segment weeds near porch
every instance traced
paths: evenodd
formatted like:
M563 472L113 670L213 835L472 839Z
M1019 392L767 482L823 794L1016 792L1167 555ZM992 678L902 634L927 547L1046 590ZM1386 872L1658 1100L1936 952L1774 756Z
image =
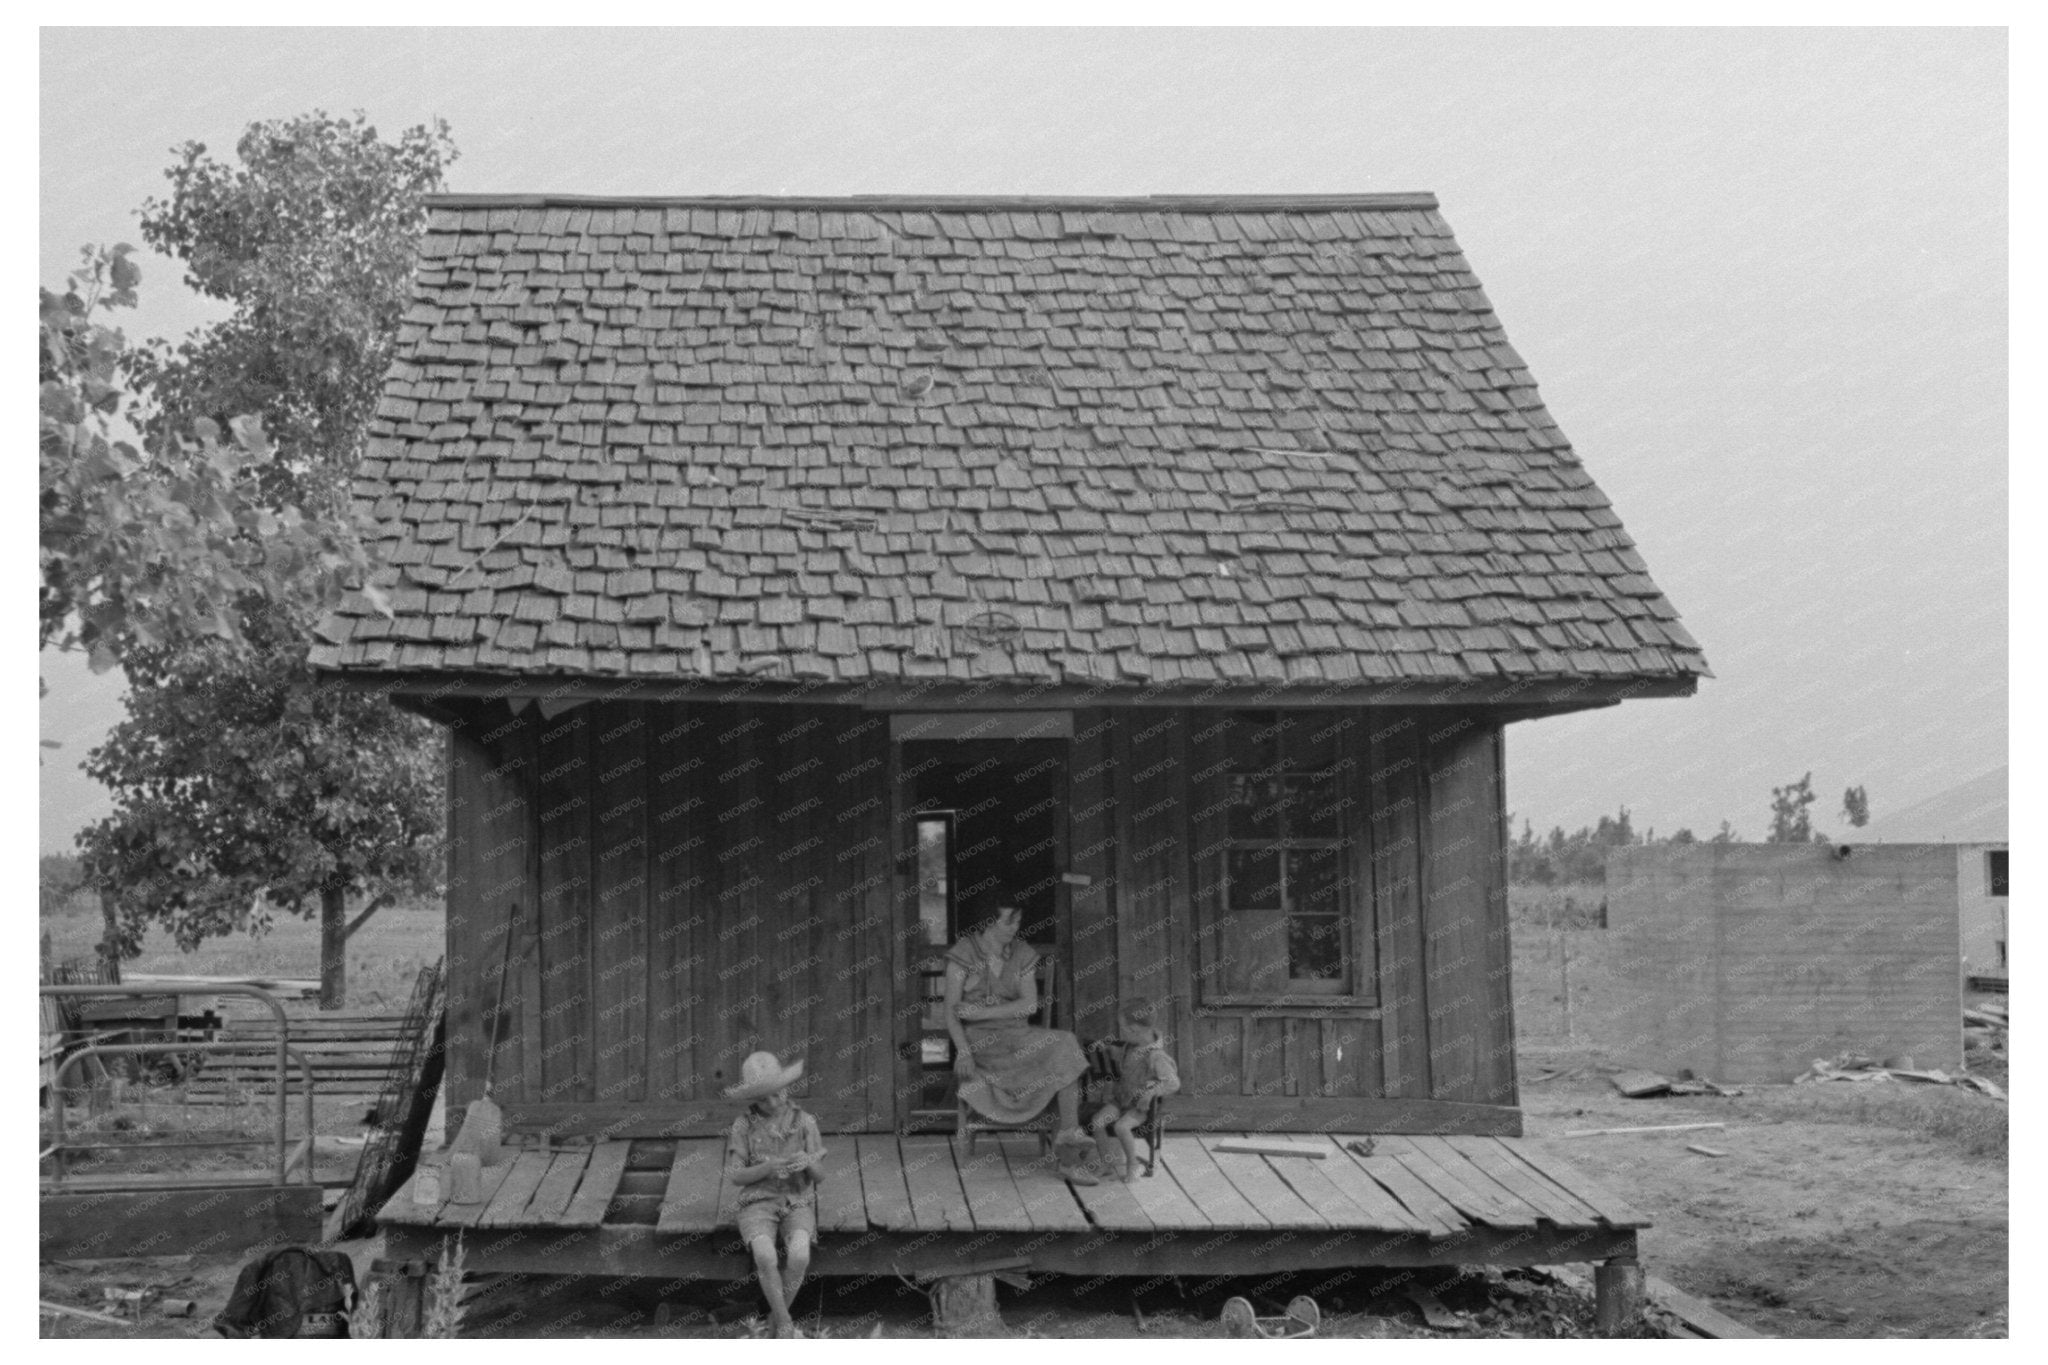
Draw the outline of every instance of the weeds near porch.
M443 1238L437 1268L430 1277L427 1311L422 1334L426 1338L458 1338L465 1311L463 1300L466 1279L462 1238L459 1233L454 1239Z

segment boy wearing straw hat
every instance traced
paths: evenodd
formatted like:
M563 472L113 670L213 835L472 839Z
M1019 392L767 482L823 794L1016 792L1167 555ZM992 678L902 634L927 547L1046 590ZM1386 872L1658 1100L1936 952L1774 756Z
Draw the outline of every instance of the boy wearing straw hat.
M754 1258L759 1282L768 1301L775 1338L789 1338L797 1335L789 1310L806 1275L816 1228L817 1167L825 1150L816 1120L792 1101L787 1090L804 1072L802 1060L785 1068L774 1054L762 1051L745 1058L740 1084L726 1089L727 1097L751 1102L734 1121L729 1134L726 1162L729 1177L739 1187L736 1226ZM786 1268L779 1268L775 1240L779 1227L787 1254Z

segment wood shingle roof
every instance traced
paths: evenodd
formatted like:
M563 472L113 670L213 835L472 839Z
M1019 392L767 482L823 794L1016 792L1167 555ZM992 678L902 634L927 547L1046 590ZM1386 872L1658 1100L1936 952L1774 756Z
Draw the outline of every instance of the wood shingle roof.
M354 596L322 624L312 662L333 673L701 682L741 678L861 685L930 683L1315 689L1532 680L1645 681L1688 692L1706 662L1543 405L1430 195L1330 199L605 201L447 196L436 199L408 314L358 477L394 618Z

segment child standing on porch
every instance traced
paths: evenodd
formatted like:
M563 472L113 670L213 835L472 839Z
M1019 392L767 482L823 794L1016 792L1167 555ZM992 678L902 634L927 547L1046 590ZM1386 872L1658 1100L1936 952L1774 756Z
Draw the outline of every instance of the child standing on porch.
M815 1119L795 1104L787 1090L804 1073L802 1060L784 1068L773 1053L757 1052L744 1059L740 1084L724 1091L729 1098L751 1101L731 1126L726 1157L727 1173L739 1190L736 1220L740 1236L753 1255L760 1285L768 1301L775 1338L790 1338L797 1335L789 1309L806 1275L816 1228L817 1167L826 1151ZM779 1268L775 1240L779 1228L787 1255L786 1267Z
M1120 1012L1121 1046L1116 1086L1110 1102L1097 1111L1091 1124L1102 1164L1113 1171L1113 1148L1108 1134L1113 1130L1124 1157L1123 1178L1126 1183L1134 1179L1136 1150L1134 1128L1143 1123L1152 1099L1179 1092L1180 1081L1175 1064L1164 1048L1164 1041L1155 1023L1151 1002L1140 999L1127 1002Z

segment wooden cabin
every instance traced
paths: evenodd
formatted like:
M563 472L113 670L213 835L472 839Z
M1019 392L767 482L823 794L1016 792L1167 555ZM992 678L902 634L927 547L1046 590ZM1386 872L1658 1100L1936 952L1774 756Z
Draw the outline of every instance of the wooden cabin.
M1197 1229L1309 1227L1376 1234L1314 1253L1335 1262L1622 1256L1635 1224L1519 1135L1504 869L1503 730L1511 721L1694 691L1706 663L1543 404L1430 196L1083 200L611 200L440 196L358 486L378 533L389 614L356 597L323 624L314 662L341 685L382 689L451 730L448 1110L490 1091L534 1141L476 1209L392 1202L387 1227L583 1228L592 1266L743 1266L730 1247L690 1245L721 1216L715 1141L734 1113L720 1093L756 1048L807 1060L800 1101L844 1142L835 1227L865 1232L864 1256L905 1255L882 1234ZM1079 1193L1005 1156L909 1161L951 1127L949 1054L931 999L930 959L998 896L1025 906L1025 935L1055 961L1058 1025L1108 1037L1120 999L1156 1001L1181 1070L1162 1182ZM1332 1146L1324 1162L1216 1152L1217 1134L1296 1133ZM1055 1243L1034 1264L1083 1268L1121 1253ZM1509 1251L1461 1237L1526 1230ZM1380 1135L1374 1157L1329 1135Z

